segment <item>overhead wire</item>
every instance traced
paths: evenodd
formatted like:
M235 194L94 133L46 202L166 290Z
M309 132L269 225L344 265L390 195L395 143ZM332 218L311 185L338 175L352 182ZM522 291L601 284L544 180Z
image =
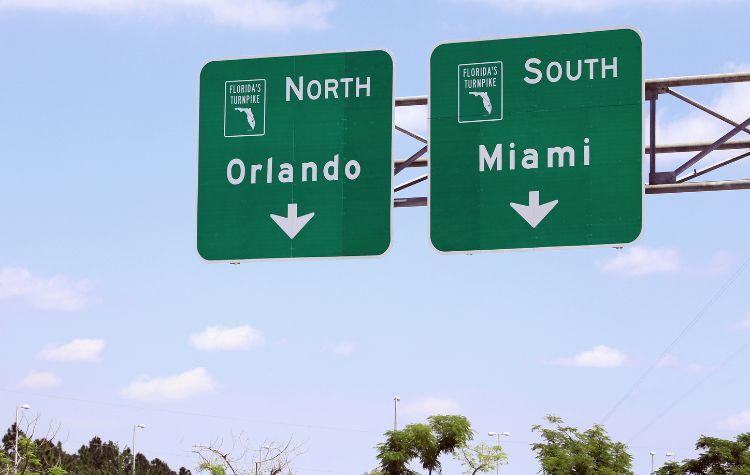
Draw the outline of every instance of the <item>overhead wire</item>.
M634 382L623 395L602 418L600 422L604 423L617 412L622 405L629 399L665 357L669 355L672 350L689 332L708 312L713 306L726 292L743 273L750 264L750 256L748 256L735 272L729 277L699 310L696 314L682 329L677 335L663 350L659 355Z
M129 404L106 401L102 401L66 396L35 393L4 388L0 388L0 392L16 394L29 395L35 397L71 401L86 404L93 404L113 407L117 407L142 411L157 412L179 415L246 422L256 424L265 424L304 428L309 429L317 429L335 431L343 431L365 433L383 432L370 429L319 425L257 419L234 416L221 415L156 407L148 407Z
M717 372L724 368L726 365L743 352L750 346L750 340L748 340L736 350L730 354L715 367L710 370L707 374L674 400L658 414L654 417L632 436L628 439L628 443L644 433L660 420L676 406L697 390L704 384Z

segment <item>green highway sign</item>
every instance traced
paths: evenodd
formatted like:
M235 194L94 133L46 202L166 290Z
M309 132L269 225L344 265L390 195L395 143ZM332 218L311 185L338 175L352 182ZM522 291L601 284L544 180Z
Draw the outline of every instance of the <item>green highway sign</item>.
M381 255L390 246L392 198L393 60L384 50L322 54L218 61L206 63L200 74L198 153L197 250L204 259L214 261L236 261L252 259Z
M435 48L430 59L430 238L435 248L443 252L624 244L636 240L642 229L643 192L642 169L643 144L642 111L643 97L642 38L631 28L591 32L442 44Z

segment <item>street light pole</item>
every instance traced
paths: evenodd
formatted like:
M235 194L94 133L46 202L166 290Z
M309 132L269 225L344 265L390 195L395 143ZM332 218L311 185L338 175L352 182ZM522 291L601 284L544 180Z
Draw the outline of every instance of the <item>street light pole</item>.
M135 446L136 434L136 429L143 429L147 426L141 423L133 426L132 449L132 474L135 475L136 473L136 450Z
M394 398L394 431L398 430L397 427L397 404L400 400L400 396L396 395Z
M510 433L506 431L507 432L490 432L487 434L491 437L496 436L497 438L497 446L500 447L500 438L510 436ZM496 474L499 475L499 470L500 462L498 461L496 465Z
M671 461L674 462L675 453L671 452L667 452L666 455L665 453L667 461Z
M650 451L651 461L651 469L649 473L649 475L653 475L655 466L654 465L654 461L655 453L654 451Z
M18 448L19 426L19 409L27 410L31 407L27 404L23 404L15 407L15 432L14 455L14 473L17 474L18 472Z

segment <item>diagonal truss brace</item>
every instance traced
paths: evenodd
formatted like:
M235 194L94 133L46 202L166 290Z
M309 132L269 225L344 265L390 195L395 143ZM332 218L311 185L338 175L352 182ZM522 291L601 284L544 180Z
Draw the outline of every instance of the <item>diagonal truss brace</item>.
M750 124L750 116L746 120L736 126L730 131L692 158L676 169L673 173L676 177L683 173L692 166L712 152L718 149L723 144L727 142L731 138L737 134Z
M697 108L718 119L725 122L730 125L737 127L739 124L734 121L698 102L692 99L669 88L665 88L665 92L683 101L692 106ZM745 127L741 129L749 134L750 134L750 129Z

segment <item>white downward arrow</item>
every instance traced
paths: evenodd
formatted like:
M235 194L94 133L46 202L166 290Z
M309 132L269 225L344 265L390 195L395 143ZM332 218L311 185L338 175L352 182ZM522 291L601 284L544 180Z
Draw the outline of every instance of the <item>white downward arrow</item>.
M297 217L297 204L288 204L287 213L287 217L279 216L280 215L270 214L271 219L287 234L290 239L294 239L295 237L314 216L315 213L311 213Z
M511 202L510 205L522 218L524 218L532 228L536 228L538 225L558 203L558 200L554 200L544 204L540 205L539 200L539 191L529 191L529 206Z

